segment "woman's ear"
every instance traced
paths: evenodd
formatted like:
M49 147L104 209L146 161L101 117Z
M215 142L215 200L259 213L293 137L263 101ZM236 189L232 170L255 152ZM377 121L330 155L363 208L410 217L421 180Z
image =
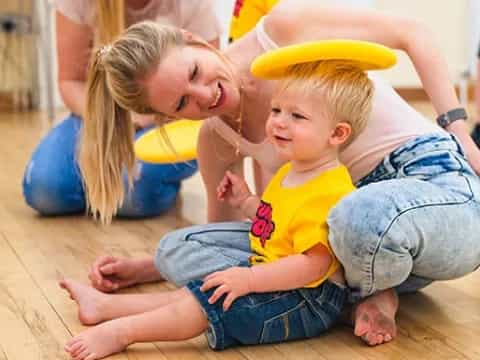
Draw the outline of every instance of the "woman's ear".
M346 142L352 133L352 128L350 124L346 122L339 122L335 127L331 134L330 139L330 144L334 146L338 146Z

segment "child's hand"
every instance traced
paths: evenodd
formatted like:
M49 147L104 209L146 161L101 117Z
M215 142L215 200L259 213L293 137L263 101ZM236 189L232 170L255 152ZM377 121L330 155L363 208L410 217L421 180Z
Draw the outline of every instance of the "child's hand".
M235 299L251 292L251 279L252 273L249 267L233 267L226 270L213 273L209 275L205 278L203 286L201 287L201 291L205 292L212 288L217 287L208 301L211 304L215 303L218 299L224 295L226 295L223 304L224 311L227 311Z
M244 200L248 198L251 194L252 195L245 180L229 171L227 171L224 177L217 188L217 198L221 201L227 200L232 207L236 208L240 208Z

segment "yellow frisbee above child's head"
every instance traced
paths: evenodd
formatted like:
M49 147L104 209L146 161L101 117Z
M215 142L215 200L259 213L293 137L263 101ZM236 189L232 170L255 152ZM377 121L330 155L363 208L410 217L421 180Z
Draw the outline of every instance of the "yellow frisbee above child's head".
M354 62L363 70L376 70L385 69L395 65L397 58L395 52L387 47L376 43L354 40L339 39L335 40L312 41L279 48L265 53L256 58L251 65L251 72L255 76L266 79L277 79L285 76L288 67L292 65L323 60L342 60Z
M147 132L136 140L134 148L136 156L140 160L151 163L174 163L192 160L196 158L196 150L199 132L202 122L193 120L179 120L167 124L161 127L155 128Z

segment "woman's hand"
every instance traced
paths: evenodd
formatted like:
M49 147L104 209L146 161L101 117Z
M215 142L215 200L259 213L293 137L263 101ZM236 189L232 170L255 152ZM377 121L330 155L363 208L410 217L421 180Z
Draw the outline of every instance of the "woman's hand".
M468 161L477 175L480 175L480 151L474 142L470 135L468 127L465 121L459 121L454 122L447 127L447 130L452 133L457 137L464 149Z
M480 151L473 141L471 142L472 143L468 142L463 143L467 158L468 161L477 175L480 175Z

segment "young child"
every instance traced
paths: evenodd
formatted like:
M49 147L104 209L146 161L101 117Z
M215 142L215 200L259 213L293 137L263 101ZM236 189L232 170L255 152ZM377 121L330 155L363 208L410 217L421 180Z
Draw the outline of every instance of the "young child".
M366 74L347 62L325 61L292 66L287 77L279 82L266 127L266 134L281 158L288 163L279 169L267 187L261 199L251 193L243 179L228 171L218 187L218 197L242 210L252 223L238 223L237 228L221 236L244 236L246 244L250 236L250 247L244 263L209 275L203 280L193 280L181 289L164 293L112 295L66 279L60 283L78 304L80 320L85 324L103 323L85 331L68 342L65 348L74 359L98 359L120 351L130 344L140 342L185 340L206 332L209 345L217 351L234 345L268 343L312 337L330 328L340 316L347 293L341 267L330 248L328 238L327 214L338 201L354 189L348 171L338 160L339 148L346 145L362 130L369 115L374 88ZM223 223L192 227L199 233L214 236L216 229L225 229ZM181 229L167 236L185 236L188 230Z

